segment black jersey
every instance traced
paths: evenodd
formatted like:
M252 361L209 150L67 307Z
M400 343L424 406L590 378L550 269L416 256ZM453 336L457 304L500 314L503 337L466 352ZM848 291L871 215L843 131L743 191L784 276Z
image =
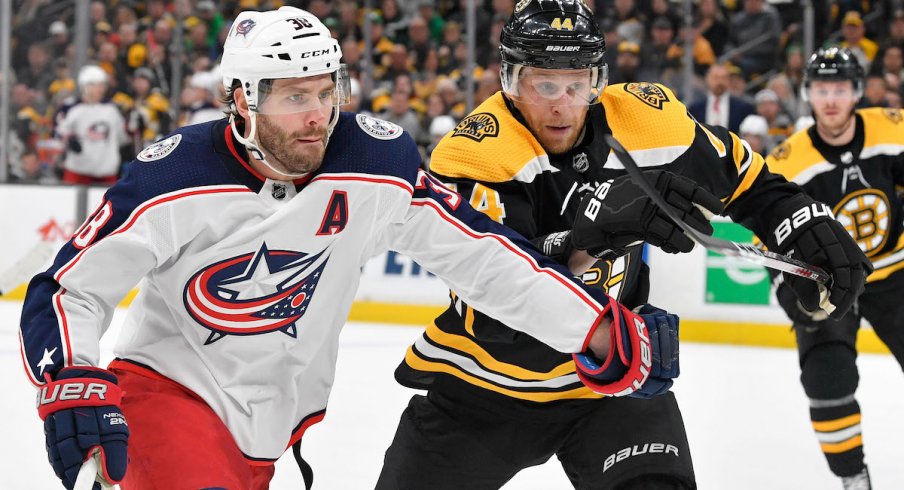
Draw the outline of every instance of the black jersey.
M904 117L899 109L869 108L855 112L855 136L851 142L842 146L830 146L820 138L814 125L797 133L775 149L766 159L769 169L802 186L812 197L831 206L838 221L842 223L874 265L874 272L867 278L868 282L880 281L904 266L904 245L901 192L904 185Z
M611 131L642 167L659 167L688 176L724 200L730 215L760 233L767 231L758 211L768 211L771 204L800 190L766 170L762 158L726 129L698 124L672 92L662 86L645 82L608 86L599 103L590 108L585 134L573 151L558 155L548 155L499 92L479 106L439 143L432 156L431 170L439 179L455 188L473 207L531 239L571 229L581 196L605 181L625 174L624 169L601 135ZM403 385L423 389L457 390L492 398L505 397L521 401L510 404L530 408L554 404L570 410L576 405L567 401L602 398L579 382L570 356L555 351L530 336L511 329L463 303L452 290L450 305L409 349L395 376ZM630 307L646 302L648 273L639 246L628 255L609 262L600 261L583 276L584 281L601 287ZM542 328L558 328L553 323Z

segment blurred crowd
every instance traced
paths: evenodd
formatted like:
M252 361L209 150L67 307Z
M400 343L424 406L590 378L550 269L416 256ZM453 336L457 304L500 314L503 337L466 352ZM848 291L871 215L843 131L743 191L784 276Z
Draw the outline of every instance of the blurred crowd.
M223 87L217 66L225 39L238 12L249 9L265 10L291 4L319 16L339 40L352 80L352 102L343 110L367 112L400 125L414 137L428 160L431 148L466 114L467 57L466 0L375 0L369 13L356 1L200 0L95 0L90 3L89 73L74 72L74 1L13 0L12 73L8 74L11 84L11 134L8 155L12 182L110 182L144 148L177 127L223 117ZM587 0L606 36L610 83L659 80L681 96L696 119L737 131L763 154L795 130L808 124L806 105L798 98L804 63L802 2L783 0L695 0L691 23L686 21L681 0ZM853 48L867 72L863 106L901 107L904 70L904 8L902 0L814 0L816 46L837 44ZM501 29L519 0L477 0L475 66L472 75L475 105L500 89L498 44ZM97 163L115 172L86 169L96 154L85 146L103 139L116 147L115 162ZM104 121L78 126L74 107L95 103L86 113L97 114L101 106L116 107ZM86 86L101 86L99 100L86 100ZM363 28L369 26L372 43L371 57L365 50Z

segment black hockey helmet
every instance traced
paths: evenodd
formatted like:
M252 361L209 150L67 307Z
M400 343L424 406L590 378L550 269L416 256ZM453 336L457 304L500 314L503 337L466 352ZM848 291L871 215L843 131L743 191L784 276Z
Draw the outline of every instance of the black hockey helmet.
M500 47L502 65L501 76L504 91L511 96L518 97L519 71L525 67L530 67L551 70L587 70L591 76L589 98L581 103L595 103L607 82L607 68L603 60L605 49L605 39L591 11L582 0L519 0L516 5L514 11L501 32Z
M862 94L865 82L865 72L856 57L848 48L832 47L825 49L821 48L810 57L805 68L802 86L805 100L809 99L808 93L811 82L815 80L830 80L837 81L850 80L853 84L855 97L859 98Z

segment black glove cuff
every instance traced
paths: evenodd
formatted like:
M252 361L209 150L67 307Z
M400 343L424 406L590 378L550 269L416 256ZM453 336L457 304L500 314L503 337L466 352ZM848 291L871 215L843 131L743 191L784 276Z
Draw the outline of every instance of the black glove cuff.
M536 237L530 240L533 245L545 255L561 263L566 263L574 249L572 242L571 231L566 231L553 233Z

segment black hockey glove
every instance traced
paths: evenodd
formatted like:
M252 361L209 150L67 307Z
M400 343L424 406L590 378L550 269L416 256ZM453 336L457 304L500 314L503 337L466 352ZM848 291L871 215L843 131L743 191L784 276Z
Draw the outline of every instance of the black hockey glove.
M67 144L70 151L74 153L82 153L82 146L78 138L71 136L68 140Z
M100 469L104 478L111 483L117 483L123 479L127 464L127 444L129 430L120 408L121 393L116 376L110 372L99 368L77 366L62 369L54 379L41 388L38 398L38 412L44 423L47 450L50 462L56 474L68 490L74 487L81 466L96 447L100 450Z
M610 330L610 351L603 361L589 351L572 355L578 376L584 384L595 392L613 396L627 396L635 398L648 398L666 393L680 373L679 364L679 317L651 305L643 305L631 311L611 298L605 312L612 315Z
M823 310L818 308L814 311L807 311L798 299L797 294L782 280L778 285L776 289L776 296L779 304L785 312L789 319L796 324L802 324L809 325L826 320L829 314Z
M580 204L573 228L572 241L575 248L585 250L592 255L599 258L624 255L629 247L645 241L669 253L690 252L695 244L644 192L629 176L625 175L602 184L592 193L585 195ZM644 171L645 176L686 223L702 233L712 234L713 228L696 204L715 214L721 214L725 207L718 198L687 178L662 170Z
M869 260L840 223L835 220L830 208L823 203L814 201L808 195L800 194L785 200L775 206L770 226L773 231L766 241L767 247L772 250L825 269L833 278L823 291L816 282L799 276L783 273L784 284L794 293L804 311L812 313L821 308L833 319L839 319L847 312L864 289L866 277L872 272L873 268ZM779 296L780 304L784 296L784 304L791 304L786 292Z

